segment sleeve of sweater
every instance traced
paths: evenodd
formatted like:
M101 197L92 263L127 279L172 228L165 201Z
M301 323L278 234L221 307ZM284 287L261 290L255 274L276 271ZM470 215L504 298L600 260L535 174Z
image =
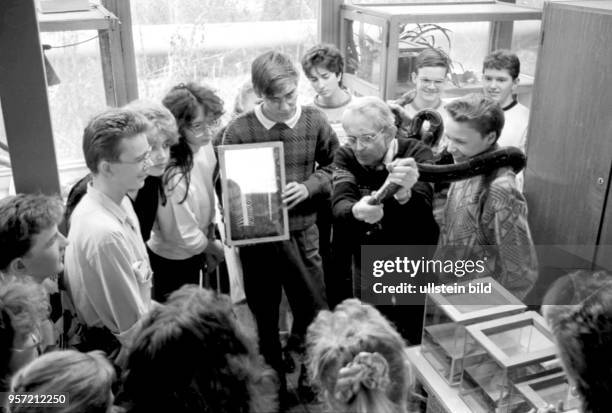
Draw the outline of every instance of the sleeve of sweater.
M416 163L431 163L433 156L432 150L427 146L418 141L411 140L412 145L403 157L407 158L411 157L415 159ZM427 208L432 209L433 195L433 189L431 184L426 182L417 181L410 191L412 191L412 195L411 199L416 197L420 203L422 203ZM393 197L392 201L397 202Z
M501 284L521 300L526 296L536 282L538 274L538 267L537 258L527 219L527 207L525 199L515 186L510 184L507 177L493 181L483 208L483 225L492 238L488 241L496 248L500 263L501 273L497 275Z
M334 218L340 222L349 223L359 223L353 215L352 210L353 205L361 199L361 194L358 187L356 177L351 171L350 165L351 153L350 149L346 147L341 147L336 153L333 165L333 181L332 204L332 210Z
M303 183L308 190L310 197L322 193L331 192L332 172L332 165L336 151L338 150L339 144L336 134L324 115L317 110L313 109L312 115L316 120L312 123L318 126L317 141L315 152L315 160L318 166L314 173L309 176Z

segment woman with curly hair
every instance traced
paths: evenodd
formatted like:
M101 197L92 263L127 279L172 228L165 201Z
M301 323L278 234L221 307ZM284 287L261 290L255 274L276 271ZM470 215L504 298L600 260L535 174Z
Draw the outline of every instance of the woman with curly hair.
M406 413L410 383L408 362L404 352L405 344L402 338L389 322L375 308L356 299L347 299L338 305L333 312L322 310L308 329L307 342L308 346L309 370L312 382L319 388L321 398L325 401L331 411L358 413Z
M193 286L184 286L170 295L165 305L154 309L142 325L128 359L122 396L128 412L134 413L158 411L180 413L261 413L275 411L275 374L264 365L253 344L240 330L233 314L229 297Z
M570 382L581 402L581 411L585 413L601 413L610 411L609 400L612 390L612 307L612 275L603 271L595 272L581 270L562 277L555 282L544 298L543 313L554 334L557 350Z
M223 113L223 102L211 88L193 83L176 85L167 93L162 102L176 118L179 132L179 141L170 148L170 160L162 179L167 201L158 205L156 221L148 244L153 272L153 299L163 302L168 294L186 284L199 284L200 273L206 274L212 272L223 258L223 245L216 237L214 229L214 196L213 175L216 164L216 160L211 143L214 129Z
M7 381L10 375L42 353L46 335L51 333L44 329L50 310L48 295L42 286L29 277L24 278L10 277L0 284L0 392L5 391L8 386Z
M112 411L113 395L111 390L116 371L101 351L82 353L72 350L50 352L41 356L18 371L11 381L11 392L18 393L30 393L54 395L66 394L66 404L61 407L53 408L53 412L64 413L108 413ZM44 405L9 404L8 413L41 413L49 411L49 407Z

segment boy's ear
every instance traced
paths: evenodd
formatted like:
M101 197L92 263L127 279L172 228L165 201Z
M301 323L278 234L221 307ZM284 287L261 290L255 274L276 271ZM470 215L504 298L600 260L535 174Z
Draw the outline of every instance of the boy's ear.
M497 139L497 135L495 131L492 131L485 136L484 139L489 145L493 145L495 143Z
M8 268L10 274L19 275L25 274L27 267L21 257L17 257L12 260L9 264Z
M412 83L416 84L416 80L417 74L416 72L412 72L411 77Z

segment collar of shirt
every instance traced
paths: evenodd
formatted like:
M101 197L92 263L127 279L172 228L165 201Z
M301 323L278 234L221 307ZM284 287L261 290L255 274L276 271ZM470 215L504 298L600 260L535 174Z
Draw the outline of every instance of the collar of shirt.
M254 112L257 118L268 131L277 123L267 118L263 113L262 104L260 104L254 107ZM302 110L301 105L297 104L296 107L296 112L291 118L286 121L281 123L285 124L290 128L294 128L298 121L301 115Z
M125 196L122 200L122 206L118 205L113 201L105 194L94 187L93 186L91 181L87 187L87 194L90 196L104 208L117 218L122 224L127 222L130 226L134 227L134 224L130 218L127 212L123 207L123 203L127 200Z
M398 148L398 140L394 138L390 143L386 153L382 160L382 162L372 167L371 169L376 170L381 170L386 169L387 165L391 163L394 159L397 154Z

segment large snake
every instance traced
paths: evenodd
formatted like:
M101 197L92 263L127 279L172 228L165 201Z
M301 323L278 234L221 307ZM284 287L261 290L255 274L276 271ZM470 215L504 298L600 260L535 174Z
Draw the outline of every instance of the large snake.
M478 175L490 173L502 167L511 167L517 173L524 169L526 162L526 156L520 149L513 147L505 147L473 157L466 161L458 163L444 164L440 157L433 161L437 163L418 163L417 168L419 172L419 181L434 183L449 183L467 179ZM443 128L443 122L441 116L434 110L425 109L416 114L409 127L410 137L422 141L429 146L434 146L440 139ZM386 181L381 187L370 199L369 203L373 205L382 203L393 195L400 189L400 185ZM426 132L421 131L424 120L430 121L430 127Z

